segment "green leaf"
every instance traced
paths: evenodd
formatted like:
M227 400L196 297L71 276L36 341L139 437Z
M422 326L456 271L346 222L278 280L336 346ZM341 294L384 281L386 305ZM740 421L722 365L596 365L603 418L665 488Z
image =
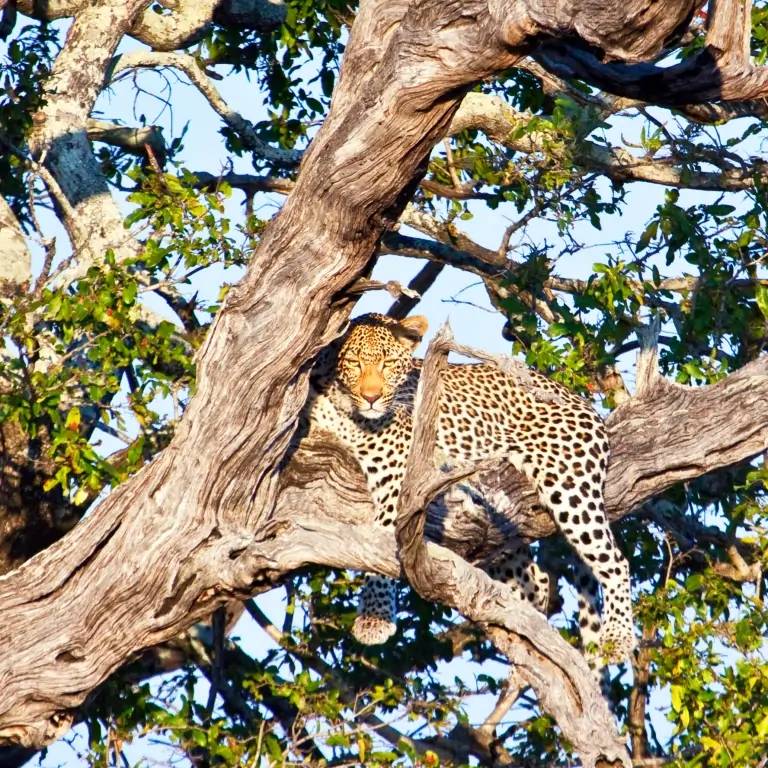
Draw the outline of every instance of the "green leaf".
M755 289L755 300L763 316L768 320L768 287L762 284L758 284Z
M679 685L672 685L670 690L672 710L676 712L680 712L682 705L682 701L685 689Z
M81 414L79 408L71 408L66 416L65 425L66 429L73 431L78 431L81 423Z

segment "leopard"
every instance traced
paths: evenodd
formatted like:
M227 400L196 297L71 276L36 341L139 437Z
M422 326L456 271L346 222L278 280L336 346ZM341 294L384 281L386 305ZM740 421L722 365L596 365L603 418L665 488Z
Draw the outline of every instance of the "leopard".
M441 372L436 454L450 461L463 462L502 458L530 482L541 502L588 571L580 580L579 608L583 643L595 644L601 665L628 659L635 645L628 563L617 544L607 519L603 491L610 450L606 427L591 402L544 375L528 367L523 378L489 363L449 363ZM398 320L375 312L354 318L343 335L320 354L311 373L306 415L311 432L329 432L349 450L361 467L374 503L376 524L391 528L396 522L400 491L413 432L413 410L422 362L413 353L428 330L428 320L419 314ZM395 581L370 573L365 580L352 633L361 644L374 645L386 642L396 631ZM543 606L543 580L532 568L530 553L518 548L495 570L516 584L515 594ZM595 619L599 602L597 584L602 592L602 621Z

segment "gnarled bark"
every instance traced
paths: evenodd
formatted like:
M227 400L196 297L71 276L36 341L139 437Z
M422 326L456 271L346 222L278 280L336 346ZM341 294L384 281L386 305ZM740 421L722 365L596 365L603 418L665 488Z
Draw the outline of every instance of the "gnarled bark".
M279 0L185 0L166 4L168 12L160 14L154 9L145 10L126 30L131 36L157 50L172 50L194 44L204 35L214 20L224 24L236 24L246 28L267 31L280 25L285 17L285 5ZM41 3L30 0L17 0L18 9L24 14L41 20L50 21L77 15L89 4L83 0L51 0Z
M0 197L0 252L3 256L0 260L0 298L13 294L31 281L31 255L27 247L18 221L13 211L4 199Z

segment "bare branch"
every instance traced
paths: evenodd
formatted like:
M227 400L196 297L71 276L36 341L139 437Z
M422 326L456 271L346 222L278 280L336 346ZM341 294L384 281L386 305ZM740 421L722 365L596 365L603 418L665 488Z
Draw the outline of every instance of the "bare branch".
M634 765L638 766L638 761L649 757L645 724L651 663L653 656L653 643L657 630L656 626L651 624L644 624L642 631L642 636L633 665L633 685L630 693L628 705L628 728L630 735Z
M57 200L64 198L69 202L62 209L62 219L79 260L86 266L101 259L110 247L119 259L137 255L138 245L123 227L122 216L110 195L106 181L93 154L86 132L87 121L96 98L103 85L104 71L127 26L146 5L146 0L132 0L117 4L102 0L85 5L78 13L43 90L43 106L37 114L33 131L29 141L33 156L52 173L63 193Z
M544 41L533 53L534 58L548 70L566 78L582 78L610 92L670 106L696 104L714 100L748 101L763 98L768 92L768 68L750 65L745 45L746 32L750 17L746 3L741 0L720 0L711 4L710 30L704 50L671 67L661 67L650 64L601 63L590 51L566 45L556 40Z
M710 0L708 15L708 26L706 38L706 44L714 50L719 63L723 66L749 67L751 23L751 0Z
M477 736L486 746L489 751L496 734L496 729L523 692L527 687L520 674L513 667L504 683L494 708L477 730Z
M133 154L142 156L146 154L147 145L152 149L162 165L167 151L167 146L161 128L154 126L146 126L138 128L128 126L124 126L106 121L89 118L86 124L88 138L92 141L98 141L119 147Z
M420 298L418 293L409 287L404 287L398 281L392 280L384 282L365 278L361 278L354 283L346 292L350 295L360 295L364 292L385 290L395 299L405 298L411 300L417 300Z
M488 249L476 243L451 222L443 222L409 205L402 215L400 222L429 235L439 242L430 241L390 232L382 237L382 251L433 260L465 270L489 279L486 284L497 295L502 298L513 295L536 312L547 322L554 322L559 319L546 302L527 291L518 289L512 285L501 284L519 268L518 264L507 258L506 251Z
M636 396L640 398L650 397L663 381L658 368L658 342L661 325L660 318L655 315L647 326L636 329L640 344L640 350L638 354L636 366Z
M192 56L185 54L166 52L134 52L119 56L114 67L113 76L129 69L171 67L183 72L206 99L214 110L231 129L238 133L247 148L256 155L270 161L293 166L301 160L301 152L294 150L285 150L273 147L259 138L253 125L235 110L231 109L215 87L210 79Z
M295 182L289 179L267 176L258 176L251 174L243 174L229 173L217 175L202 171L196 171L195 175L197 179L197 186L202 189L214 190L223 182L236 189L240 189L248 194L254 194L260 192L272 192L288 196L295 186Z
M172 8L163 13L158 13L151 9L144 13L140 17L131 27L130 34L148 45L155 50L170 51L188 46L200 40L207 31L212 21L214 10L221 0L176 0Z
M416 296L400 295L390 307L387 313L390 317L397 318L403 318L411 312L424 294L433 284L444 268L443 264L435 262L427 262L408 285L408 290L413 291Z
M52 202L60 209L64 217L70 224L72 230L80 240L84 237L84 233L79 231L80 223L78 215L53 174L43 165L27 155L20 149L5 141L4 137L0 134L0 145L5 146L8 151L16 156L22 161L32 174L38 177L45 183ZM40 230L35 217L35 223L39 232Z
M285 7L281 0L184 0L167 5L164 13L158 13L153 9L146 10L130 28L129 34L157 50L167 51L192 45L206 33L214 20L222 24L233 24L243 28L267 31L278 27L285 18ZM42 20L50 21L76 15L87 4L82 0L49 0L43 4L32 0L17 0L16 4L21 12L28 16Z
M393 232L387 232L382 237L380 249L381 253L391 253L415 258L428 259L435 262L460 269L482 277L497 278L504 278L514 263L508 260L504 266L493 263L498 261L497 254L489 250L486 252L493 255L494 262L489 263L482 256L478 257L475 248L472 253L436 240L429 240Z
M587 140L578 140L562 149L568 153L567 160L586 170L598 171L616 182L642 181L669 186L703 190L732 191L752 188L756 179L768 173L768 167L758 158L748 166L729 166L718 172L698 171L680 167L672 158L636 157L623 148L609 148ZM449 136L468 129L479 129L496 142L512 150L528 154L543 153L550 155L562 140L555 133L542 130L525 130L533 119L532 115L517 111L498 96L472 92L465 97L449 128ZM625 109L628 105L617 100L611 107Z

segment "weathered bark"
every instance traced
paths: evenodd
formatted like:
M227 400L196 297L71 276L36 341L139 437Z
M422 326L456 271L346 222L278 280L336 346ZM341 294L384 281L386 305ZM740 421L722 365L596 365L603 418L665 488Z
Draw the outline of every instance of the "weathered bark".
M31 281L31 257L15 214L6 201L0 196L0 255L0 297L12 295L20 290Z
M243 282L232 292L201 353L197 391L170 447L92 512L72 533L0 581L3 622L0 632L0 741L44 745L68 727L71 710L127 658L174 635L232 597L242 597L304 564L315 562L395 573L394 542L372 553L366 532L345 529L305 510L290 517L277 516L276 505L282 459L306 394L306 374L311 357L340 330L348 305L343 293L365 270L383 230L398 217L436 139L443 135L465 91L477 81L512 65L535 41L546 35L581 34L611 57L634 59L656 55L691 11L692 2L593 2L580 4L505 0L426 0L422 2L364 2L350 36L345 60L330 114L307 153L295 190L265 235ZM92 220L102 190L69 163L86 152L85 128L96 68L105 67L120 36L146 4L137 0L123 4L92 3L77 18L56 68L36 142L76 210L69 230L78 245L93 224L89 248L112 246L116 223ZM539 655L549 656L548 642L529 638ZM516 632L517 617L507 612L501 624ZM99 38L98 51L88 41Z
M79 260L83 262L83 273L91 263L98 263L109 248L120 258L138 255L138 245L123 227L122 216L114 200L89 143L87 132L88 118L103 84L105 70L126 30L150 0L129 0L123 3L100 0L80 9L68 33L65 44L56 61L43 93L44 105L37 114L29 144L33 155L40 159L55 178L60 194L51 189L52 196Z
M266 31L279 26L285 18L285 5L277 0L188 0L166 4L171 13L158 14L154 9L145 10L130 26L126 33L157 50L172 50L194 44L205 34L214 20L222 24L236 24L242 27ZM90 4L84 0L52 0L42 3L31 0L17 0L18 9L27 16L48 21L75 16Z
M687 104L693 101L725 100L744 101L763 99L768 91L768 68L751 65L749 58L749 37L751 29L751 0L710 0L706 45L699 53L671 67L662 67L646 64L603 63L592 52L565 45L559 40L547 41L538 48L534 54L537 61L550 71L563 77L584 79L612 93L642 99L651 99L656 103L670 105Z
M613 726L612 716L593 679L583 656L563 640L547 623L545 617L525 601L510 601L505 587L451 552L427 547L424 537L426 510L430 500L451 482L451 477L469 471L472 467L460 467L448 472L436 468L434 455L440 394L440 370L447 366L447 354L453 347L449 331L445 326L431 342L424 363L414 410L414 432L400 494L396 531L399 558L408 581L423 597L450 605L472 620L491 627L490 638L514 665L516 670L534 690L544 709L555 716L565 736L580 756L584 766L594 766L600 760L621 761L629 768L631 761Z

